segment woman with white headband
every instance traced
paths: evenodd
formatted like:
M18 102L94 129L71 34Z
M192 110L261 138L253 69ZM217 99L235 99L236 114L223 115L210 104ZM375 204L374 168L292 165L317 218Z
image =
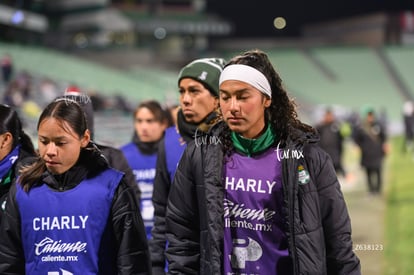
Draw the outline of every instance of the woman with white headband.
M224 122L217 125L205 136L188 145L180 161L170 192L166 218L169 245L166 253L171 274L352 274L360 274L360 261L353 252L350 220L331 159L317 144L318 137L315 130L298 119L295 105L282 86L282 81L265 53L259 50L252 50L231 59L220 76L220 93L219 100Z

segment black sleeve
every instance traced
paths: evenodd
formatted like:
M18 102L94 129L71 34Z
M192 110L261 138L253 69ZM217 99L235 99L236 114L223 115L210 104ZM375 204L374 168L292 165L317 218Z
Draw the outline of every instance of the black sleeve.
M4 214L6 202L8 195L9 190L16 179L18 177L20 169L25 166L29 165L38 159L37 158L37 157L32 155L28 153L23 150L21 150L19 157L19 158L15 164L14 164L12 176L12 180L10 183L4 184L1 186L0 195L0 222L1 224L1 219Z
M339 157L341 157L343 153L343 150L344 138L341 132L340 127L337 133L337 137L339 142L338 143L338 147Z
M124 172L126 182L133 188L134 192L136 195L137 200L139 203L141 196L141 192L138 185L137 185L135 177L123 153L120 149L108 146L99 145L99 148L105 156L107 158L108 162L111 167L120 171Z
M16 191L16 187L14 183L11 187L7 198L5 211L1 222L0 231L0 274L25 274L25 261L22 242L21 235L20 216L17 203L15 199Z
M168 246L166 250L166 255L168 259L168 268L170 274L198 274L200 266L200 218L199 213L195 179L196 170L201 171L197 167L202 161L193 157L194 146L188 145L185 150L176 171L169 195L165 220L166 226L166 235L168 242Z
M132 189L123 178L116 192L111 210L113 227L118 250L117 262L118 266L118 274L151 274L151 268L150 257L145 229L144 225L135 196L133 189Z
M165 144L163 139L159 144L159 146L156 167L156 173L154 181L153 197L152 198L154 209L154 225L151 232L152 238L149 242L151 255L152 267L153 274L165 274L165 264L166 260L165 255L166 244L165 227L165 218L167 202L171 182L166 163Z
M124 177L127 183L131 186L134 191L137 201L140 202L141 198L141 191L137 183L136 184L136 179L131 168L130 167L125 157L122 152L122 151L118 150L119 154L118 154L117 158L114 159L117 161L111 161L111 166L112 164L114 168L119 170L125 173L125 177Z
M353 251L353 244L351 234L351 222L346 203L341 190L332 162L327 154L319 149L318 155L315 173L318 184L318 190L320 205L320 210L321 214L326 247L326 254L328 274L360 274L360 261ZM311 155L313 153L305 152Z
M361 128L359 126L355 126L352 131L352 138L356 145L360 147L362 146L363 140L363 136Z

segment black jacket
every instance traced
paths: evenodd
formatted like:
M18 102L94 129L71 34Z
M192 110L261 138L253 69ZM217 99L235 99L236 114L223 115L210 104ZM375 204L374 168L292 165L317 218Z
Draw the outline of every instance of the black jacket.
M150 258L144 226L134 192L123 178L119 184L114 196L112 203L110 217L108 224L109 230L113 232L112 245L114 249L115 256L114 261L118 270L117 274L151 274ZM16 186L14 183L8 195L6 206L6 211L1 224L0 231L2 238L0 238L0 274L25 274L25 258L23 252L19 212L17 203L15 199L16 191ZM104 169L109 168L106 160L102 157L84 150L77 164L64 174L55 177L46 171L43 175L41 180L54 190L63 192L71 189L78 185L85 177L93 177Z
M167 203L171 184L170 175L167 166L167 156L166 151L170 149L165 147L165 135L159 143L158 148L156 170L156 175L154 181L154 190L152 198L154 209L154 225L151 233L153 238L149 241L151 254L152 268L153 275L161 275L165 274L165 267L166 263L165 250L167 243L166 237L165 216L167 207ZM201 134L205 132L208 132L211 127L221 120L219 113L211 112L203 122L197 125L186 122L181 111L178 112L177 124L182 142L188 142L192 141L197 133Z
M294 274L360 274L359 260L353 252L351 234L351 226L345 202L331 161L327 154L316 145L316 139L303 132L298 139L289 140L284 148L285 152L302 152L303 158L286 158L282 160L283 185L285 201L284 212L286 216L289 253L293 263ZM224 192L222 174L223 153L221 146L222 142L199 144L191 143L187 146L176 173L170 192L166 217L167 237L169 244L166 254L169 262L170 274L222 274L223 250L223 200ZM298 169L299 165L309 172L310 182L299 184ZM220 130L221 125L210 132L211 140L217 140Z
M125 174L124 179L131 187L134 191L138 202L140 201L141 193L138 185L137 185L135 177L123 153L120 149L114 147L101 144L95 144L105 157L111 167L120 171Z
M171 181L166 162L166 151L164 137L159 144L157 157L156 174L154 181L154 190L152 198L154 209L154 226L151 232L152 237L149 241L149 246L151 255L152 271L154 275L160 275L165 274L165 268L166 258L164 253L166 248L165 225L165 216L169 191L170 189Z
M35 153L34 152L32 153L27 151L22 148L21 147L20 152L17 161L13 164L12 169L12 171L10 177L11 181L7 183L2 183L0 186L0 223L5 209L5 205L8 193L12 185L12 184L18 175L19 173L19 169L23 166L29 164L34 161L37 157Z
M353 137L355 142L359 147L361 151L361 155L360 162L361 166L368 168L375 169L381 168L383 159L385 155L384 146L386 142L387 138L385 130L383 126L378 122L374 122L370 124L364 122L361 124L356 126L353 132Z

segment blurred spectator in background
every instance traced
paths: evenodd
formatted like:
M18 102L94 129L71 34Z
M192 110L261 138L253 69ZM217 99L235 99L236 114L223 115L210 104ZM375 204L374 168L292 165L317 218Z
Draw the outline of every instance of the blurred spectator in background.
M404 132L403 151L404 153L409 152L413 153L414 149L414 105L412 101L406 101L403 106L403 114Z
M134 110L130 107L128 99L119 94L118 94L114 96L114 108L121 111L126 114L129 114Z
M384 156L388 153L387 136L382 124L377 119L374 109L371 107L366 107L363 111L361 123L353 129L353 137L355 142L359 147L361 151L361 155L360 164L365 170L367 178L368 189L371 194L377 194L381 193L382 183L382 165Z
M89 93L91 100L92 100L93 110L97 112L107 110L108 106L107 100L101 95L97 92L95 91L91 91L93 92Z
M45 77L46 78L41 79L40 86L39 85L40 93L40 97L42 97L38 99L39 104L43 107L44 107L50 102L55 99L58 95L56 82L49 78Z
M16 77L8 83L6 87L6 91L4 95L3 101L4 103L13 107L21 107L25 101L30 99L31 93L31 85L32 77L27 71L22 71L17 73Z
M12 107L17 108L21 107L23 103L24 99L23 97L23 93L20 88L19 84L17 80L11 80L13 81L9 82L6 88L3 99L3 103Z
M136 183L141 191L140 209L146 230L147 238L151 239L151 232L154 222L154 209L152 201L153 191L153 183L156 172L156 167L158 147L159 143L163 136L167 125L167 118L164 110L158 101L153 100L141 102L135 110L133 114L134 130L132 141L124 145L120 148L124 154L125 157L134 174Z
M31 96L32 86L32 76L28 71L24 70L22 71L17 72L14 78L17 81L18 85L23 97L23 100L28 100L32 95Z
M13 64L11 56L7 53L5 53L1 59L1 63L2 75L2 81L7 85L10 81L12 77L13 71Z
M218 108L219 78L225 64L225 60L220 58L202 58L193 61L182 68L178 77L178 85L180 96L179 100L180 104L179 108L172 109L171 113L173 117L174 125L166 129L164 138L160 145L157 164L156 175L154 182L154 192L153 199L155 214L154 227L152 233L152 240L150 240L150 246L153 275L165 274L166 264L165 252L166 246L166 238L165 233L166 229L165 218L168 196L171 184L173 180L176 168L187 143L195 139L195 137L205 134L214 125L222 119Z
M6 198L11 185L19 173L19 168L23 165L30 163L36 159L37 155L35 149L30 137L25 133L22 127L22 123L17 112L9 106L1 104L0 107L0 221L4 211Z
M333 111L331 108L327 108L324 114L321 122L315 127L319 133L320 137L320 146L329 154L332 159L335 169L338 175L346 176L346 174L342 164L343 148L344 138L341 131L341 123L337 120Z

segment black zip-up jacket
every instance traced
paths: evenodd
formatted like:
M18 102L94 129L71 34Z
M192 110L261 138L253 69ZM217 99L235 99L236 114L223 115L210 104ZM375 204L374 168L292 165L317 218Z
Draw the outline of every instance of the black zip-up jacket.
M165 248L167 247L165 220L165 215L167 206L168 196L171 184L170 176L167 164L167 151L171 149L165 147L165 135L162 140L159 142L156 169L156 175L154 179L154 190L152 198L154 209L154 225L152 231L152 237L149 243L151 255L152 267L152 271L154 275L164 275L166 266ZM203 122L197 125L186 122L182 114L178 116L177 128L183 141L189 142L195 139L195 135L204 133L209 131L221 118L219 114L215 112L211 112Z
M127 183L131 186L134 191L136 195L137 200L139 203L141 196L141 192L137 184L136 185L136 180L132 170L129 165L123 153L120 149L114 147L96 143L96 145L105 157L107 159L108 163L111 167L124 173L124 178Z
M289 245L289 254L292 259L294 274L360 274L360 261L353 252L350 220L345 202L330 157L316 144L317 138L302 132L295 140L288 140L283 148L289 157L282 160L283 178L282 182L285 200L283 212L287 221L286 228ZM223 201L224 191L222 174L223 162L222 142L218 142L220 127L216 127L210 134L214 143L197 144L189 143L178 166L170 192L166 216L167 238L169 243L166 254L169 262L169 274L221 274L223 258L223 237L224 226L223 217L224 210ZM299 174L299 167L309 175L308 180Z
M8 193L14 181L19 174L19 169L23 166L29 164L34 161L37 157L35 153L32 153L28 151L21 148L18 157L17 161L13 164L11 173L10 178L10 182L6 183L2 183L0 186L0 222L1 224L1 219L3 215L6 201Z
M151 255L152 271L154 275L165 275L165 265L166 261L165 254L166 243L165 230L166 232L165 223L165 216L169 191L171 183L170 180L170 176L168 172L166 157L166 151L164 137L159 144L157 157L156 174L154 181L154 190L152 198L154 209L154 225L151 233L153 237L149 241L149 246Z
M112 244L105 243L105 247L113 247L114 256L113 260L117 271L101 270L99 274L151 274L151 268L149 251L144 227L135 195L134 191L123 177L116 191L112 203L110 217L107 224L109 232L113 232L111 240ZM14 183L11 188L7 199L6 208L0 229L0 274L25 274L25 259L23 251L19 210L15 199L16 191L16 184ZM81 153L81 157L77 164L64 174L57 176L52 175L46 171L43 175L42 181L54 190L64 192L75 187L86 177L93 177L105 169L108 169L108 164L104 158L85 150ZM100 261L100 270L104 266L108 266L108 261Z

